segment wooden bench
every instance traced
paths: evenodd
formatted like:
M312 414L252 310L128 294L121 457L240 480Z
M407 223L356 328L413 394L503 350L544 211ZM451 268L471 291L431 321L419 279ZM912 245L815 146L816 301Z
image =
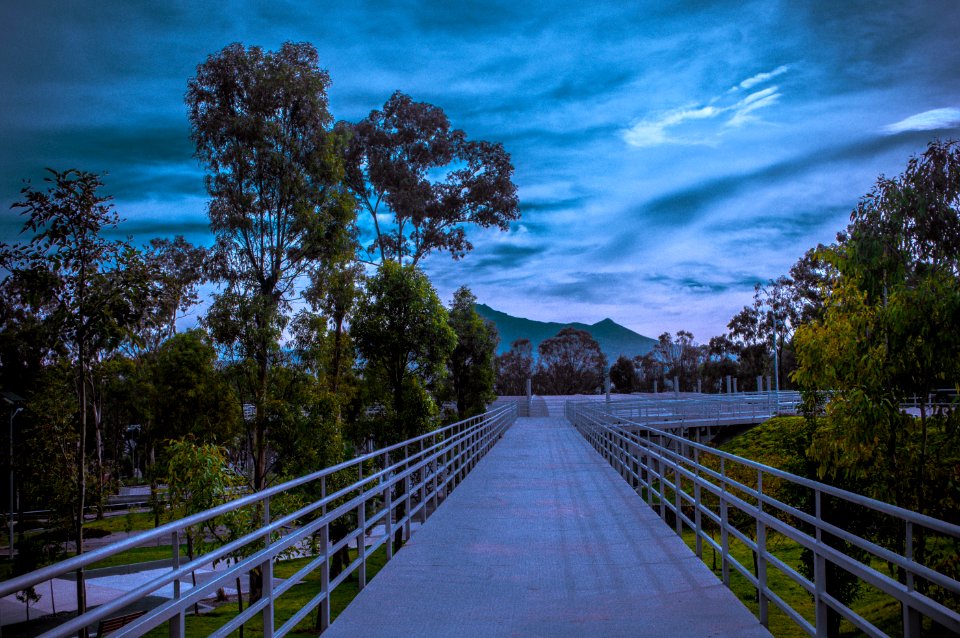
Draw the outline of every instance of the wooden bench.
M143 615L146 611L137 611L129 614L101 620L99 622L96 634L98 638L102 637L121 628L126 625L134 621Z

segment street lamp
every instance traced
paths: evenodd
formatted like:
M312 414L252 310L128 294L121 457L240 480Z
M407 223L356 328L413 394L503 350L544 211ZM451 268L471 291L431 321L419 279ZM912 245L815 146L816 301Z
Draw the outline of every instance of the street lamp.
M8 520L9 536L9 556L12 561L14 554L14 481L13 458L13 424L14 418L24 409L21 407L16 407L11 413L9 421L9 454L8 458L9 464L9 516ZM1 392L4 403L12 407L24 401L23 398L11 392Z

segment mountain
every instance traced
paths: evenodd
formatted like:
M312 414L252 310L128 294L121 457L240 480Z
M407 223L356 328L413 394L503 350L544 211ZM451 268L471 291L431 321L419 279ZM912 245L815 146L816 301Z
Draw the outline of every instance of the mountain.
M476 309L479 315L495 324L500 334L500 343L496 354L501 354L509 350L513 341L523 338L530 339L535 352L540 342L554 336L564 327L572 327L589 332L597 342L611 364L622 354L630 358L648 353L657 340L639 334L620 325L608 318L594 324L543 322L513 316L496 310L484 304L477 304Z

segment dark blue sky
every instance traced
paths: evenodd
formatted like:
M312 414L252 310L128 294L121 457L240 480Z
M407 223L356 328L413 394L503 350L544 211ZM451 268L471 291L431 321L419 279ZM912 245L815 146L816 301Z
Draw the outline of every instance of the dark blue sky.
M40 177L44 166L106 172L107 189L137 241L179 233L206 243L205 193L188 134L183 95L197 64L234 40L275 50L284 40L313 42L332 77L331 108L336 119L359 120L397 89L441 107L470 137L502 141L513 157L524 218L508 233L472 232L476 250L460 263L438 255L424 263L445 301L460 284L470 285L481 301L509 313L543 320L589 322L608 317L649 336L686 327L702 342L724 331L728 318L750 299L754 282L781 275L811 245L832 241L858 200L882 173L896 174L932 137L960 138L960 13L955 2L607 2L417 2L393 3L178 2L148 3L103 0L93 3L40 1L2 3L0 50L0 233L9 242L21 223L8 207L16 198L23 178Z

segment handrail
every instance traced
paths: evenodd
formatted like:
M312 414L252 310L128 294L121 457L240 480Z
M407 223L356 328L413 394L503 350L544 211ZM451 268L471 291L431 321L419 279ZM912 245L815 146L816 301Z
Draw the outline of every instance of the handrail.
M771 602L809 635L826 636L828 610L832 609L868 636L888 635L832 595L827 586L827 563L831 563L901 603L903 634L906 638L915 638L921 635L922 617L929 618L952 632L960 633L960 611L945 604L942 599L960 600L960 581L914 559L914 539L920 529L954 543L960 540L960 526L799 476L695 442L641 419L625 418L615 404L570 401L566 407L567 418L601 454L681 536L685 527L694 533L695 553L702 559L704 543L720 554L722 581L729 586L731 568L745 578L757 591L759 621L766 626ZM888 549L824 519L820 506L825 496L870 512L904 528L904 553ZM813 554L814 576L812 581L772 554L766 546L769 531L775 531L799 544ZM768 568L778 570L813 596L815 615L813 624L769 587ZM771 477L811 491L813 498L812 512L774 498L762 487ZM825 542L825 535L847 543L902 572L901 582ZM756 556L755 566L743 566L730 552L730 539L738 540ZM747 515L753 538L730 520L733 510ZM939 587L940 601L927 594ZM720 542L715 541L709 530L720 531ZM737 476L751 477L746 482Z
M273 600L312 571L321 570L321 591L297 614L298 622L320 606L321 631L330 623L330 593L353 572L357 572L360 589L366 584L366 556L385 545L388 560L392 557L395 531L399 530L403 541L409 539L415 517L424 522L517 418L516 404L499 406L486 413L362 455L336 465L239 498L210 509L131 536L111 544L0 583L0 598L84 568L124 551L170 538L173 569L106 603L62 623L42 636L67 636L119 612L165 586L174 583L174 598L161 604L111 635L118 637L140 635L167 621L172 638L183 635L186 611L198 600L257 568L263 569L264 596L227 624L235 628L259 613L263 618L265 636L283 636L297 626L295 622L274 628ZM247 508L257 508L263 522L253 530L184 564L179 564L180 534L187 529ZM319 555L290 582L277 585L272 597L272 565L284 551L307 544L319 534ZM270 500L310 484L318 486L322 497L273 520L269 518ZM181 594L178 581L210 562L243 555L211 580ZM330 559L355 539L359 555L335 579L330 578ZM358 472L356 481L327 493L327 480L346 471ZM349 516L357 519L340 539L331 538L331 525ZM379 524L384 530L368 546L364 539Z

